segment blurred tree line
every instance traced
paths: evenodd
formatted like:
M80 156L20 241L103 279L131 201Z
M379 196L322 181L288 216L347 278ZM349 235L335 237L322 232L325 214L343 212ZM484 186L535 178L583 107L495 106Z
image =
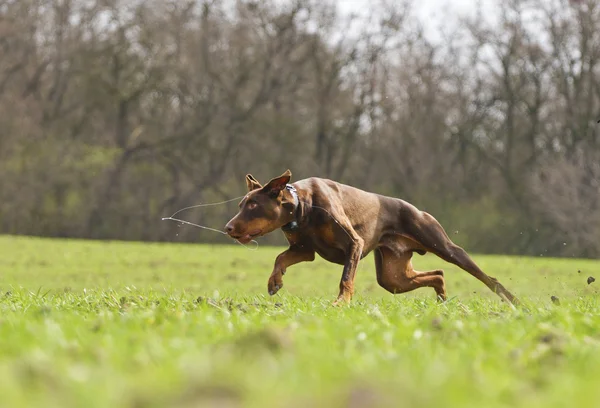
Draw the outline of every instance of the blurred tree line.
M437 216L454 240L475 252L594 257L600 255L600 125L596 124L600 110L600 0L498 0L494 19L480 13L441 30L441 41L429 41L409 2L383 1L355 17L338 14L334 3L315 0L0 0L0 233L109 239L223 242L220 235L159 220L181 208L199 203L225 200L245 194L244 174L251 172L263 182L290 167L296 179L312 176L327 177L372 191L402 198ZM238 208L233 204L195 209L179 214L184 219L220 229ZM264 242L283 243L279 234Z

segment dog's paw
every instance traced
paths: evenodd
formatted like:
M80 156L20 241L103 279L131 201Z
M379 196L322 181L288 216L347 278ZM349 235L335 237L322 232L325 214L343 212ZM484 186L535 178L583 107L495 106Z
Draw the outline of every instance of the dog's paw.
M351 300L348 298L342 297L338 297L332 304L332 306L337 307L345 306L349 304Z
M274 276L272 275L269 280L268 283L268 291L269 295L273 296L274 295L283 287L283 283L280 276Z

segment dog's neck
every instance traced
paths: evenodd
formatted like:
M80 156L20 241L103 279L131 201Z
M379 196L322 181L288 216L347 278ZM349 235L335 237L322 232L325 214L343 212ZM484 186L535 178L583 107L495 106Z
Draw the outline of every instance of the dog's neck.
M287 231L294 231L299 228L297 220L296 221L297 216L297 212L299 205L299 198L296 190L294 186L288 183L285 188L291 195L293 199L294 204L293 213L293 220L282 227L282 230Z

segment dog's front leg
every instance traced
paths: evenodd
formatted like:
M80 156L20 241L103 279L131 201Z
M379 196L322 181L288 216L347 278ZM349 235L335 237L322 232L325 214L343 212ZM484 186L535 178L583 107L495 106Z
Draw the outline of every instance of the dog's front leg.
M344 266L342 277L340 283L340 291L338 297L334 303L334 305L339 305L342 303L348 303L351 301L354 291L354 282L357 266L362 256L362 252L364 244L362 239L360 237L356 237L350 247L347 260Z
M282 277L288 267L301 262L312 261L315 259L315 251L311 248L297 244L291 246L277 257L275 262L273 271L268 282L268 293L273 296L277 291L283 287Z

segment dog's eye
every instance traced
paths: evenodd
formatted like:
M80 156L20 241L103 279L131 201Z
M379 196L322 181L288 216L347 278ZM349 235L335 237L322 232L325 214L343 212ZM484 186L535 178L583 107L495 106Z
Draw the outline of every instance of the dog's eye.
M250 210L251 210L257 207L257 203L255 202L250 202L247 204L247 208Z

